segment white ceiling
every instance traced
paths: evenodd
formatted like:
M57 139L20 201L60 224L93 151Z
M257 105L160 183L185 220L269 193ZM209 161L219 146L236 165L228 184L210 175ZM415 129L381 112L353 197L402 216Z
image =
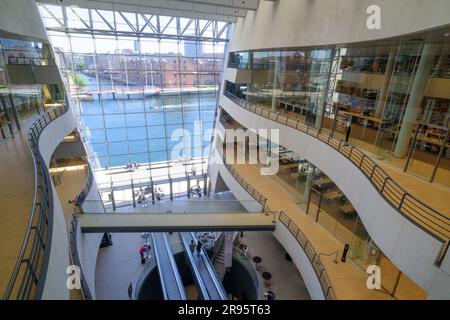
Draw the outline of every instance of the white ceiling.
M77 6L81 8L86 8L106 10L112 10L171 16L177 16L189 18L210 19L232 22L236 21L237 17L245 17L247 10L257 10L260 0L35 0L40 3L71 6Z

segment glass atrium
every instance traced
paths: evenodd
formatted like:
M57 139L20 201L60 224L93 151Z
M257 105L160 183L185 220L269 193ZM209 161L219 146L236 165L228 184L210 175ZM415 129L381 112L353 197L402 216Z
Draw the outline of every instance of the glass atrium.
M186 194L191 178L204 189L205 178L217 98L228 34L229 22L163 16L123 12L48 5L40 4L39 9L55 52L56 59L70 93L82 137L86 144L88 157L94 171L105 202L111 201L111 190L115 191L115 202L129 203L133 199L132 188L158 186L164 194L174 196Z

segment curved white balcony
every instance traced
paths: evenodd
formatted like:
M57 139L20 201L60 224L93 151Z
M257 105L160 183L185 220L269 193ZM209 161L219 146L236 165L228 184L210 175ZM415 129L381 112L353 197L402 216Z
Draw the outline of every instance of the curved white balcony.
M361 152L349 147L341 147L338 142L328 140L317 131L283 117L253 108L243 106L223 95L220 100L220 104L234 119L238 119L242 126L254 129L279 129L279 143L307 159L332 179L354 206L368 232L383 252L394 264L427 292L430 299L447 297L450 289L450 257L445 254L448 247L448 219L435 212L404 191L378 167L374 167L375 163Z

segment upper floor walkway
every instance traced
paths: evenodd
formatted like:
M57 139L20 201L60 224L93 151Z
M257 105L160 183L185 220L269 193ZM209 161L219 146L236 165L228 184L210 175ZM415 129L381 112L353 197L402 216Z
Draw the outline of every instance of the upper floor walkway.
M204 230L211 231L246 230L261 231L274 229L273 217L262 213L222 213L218 212L210 213L144 213L104 214L88 214L80 215L78 219L82 232L88 233L111 232L165 232L188 231L200 231Z
M281 128L279 143L284 146L290 144L296 148L290 148L302 155L309 153L305 149L315 149L313 145L302 139L296 141L291 139L295 132L305 133L308 138L314 138L336 150L353 164L359 168L384 197L391 204L409 219L431 234L435 236L445 243L450 239L450 206L447 200L450 195L450 189L437 184L432 184L410 174L403 172L389 162L375 158L370 154L351 145L346 145L342 139L330 135L330 132L324 129L318 130L303 123L303 119L289 112L272 111L263 105L249 104L244 100L227 93L221 98L221 106L235 119L239 119L239 123L244 127L256 129L264 128L268 129ZM244 116L242 109L246 110Z
M0 294L2 294L6 288L18 256L27 227L27 224L33 203L34 183L34 167L33 160L28 143L27 136L28 130L34 121L39 115L33 112L26 115L21 119L22 130L17 132L13 138L8 135L4 138L0 138L0 201L2 205L0 217L0 241L2 244L2 250L0 250Z

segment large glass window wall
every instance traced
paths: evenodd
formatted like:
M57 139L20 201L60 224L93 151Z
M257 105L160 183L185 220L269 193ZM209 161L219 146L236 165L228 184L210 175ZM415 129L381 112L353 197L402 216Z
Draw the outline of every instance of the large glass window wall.
M279 51L265 51L231 52L228 67L251 70L251 83L226 83L223 90L248 101L300 120L307 124L331 133L335 136L359 147L375 158L430 181L450 186L450 107L450 33L447 28L416 36L412 39L395 39L388 41L303 50L298 48Z
M219 84L221 79L226 42L226 30L219 35L211 31L227 28L226 22L195 20L113 11L84 9L60 6L40 5L40 10L57 57L57 61L64 76L81 129L81 134L87 146L89 159L95 170L96 176L101 189L107 191L124 188L144 183L165 184L170 180L184 178L185 190L187 176L192 174L192 167L196 168L196 174L206 173ZM55 20L76 28L79 32L59 32L54 29ZM131 191L116 193L116 199L121 194L124 201L132 201ZM161 27L161 33L150 38L147 34L153 26ZM202 24L202 35L196 35L196 23ZM171 186L181 193L181 184ZM172 152L175 146L181 150L176 154ZM184 34L176 34L180 26ZM80 29L94 31L87 34ZM138 34L133 28L142 30ZM111 199L110 195L105 195L105 199ZM174 140L175 133L181 133Z

